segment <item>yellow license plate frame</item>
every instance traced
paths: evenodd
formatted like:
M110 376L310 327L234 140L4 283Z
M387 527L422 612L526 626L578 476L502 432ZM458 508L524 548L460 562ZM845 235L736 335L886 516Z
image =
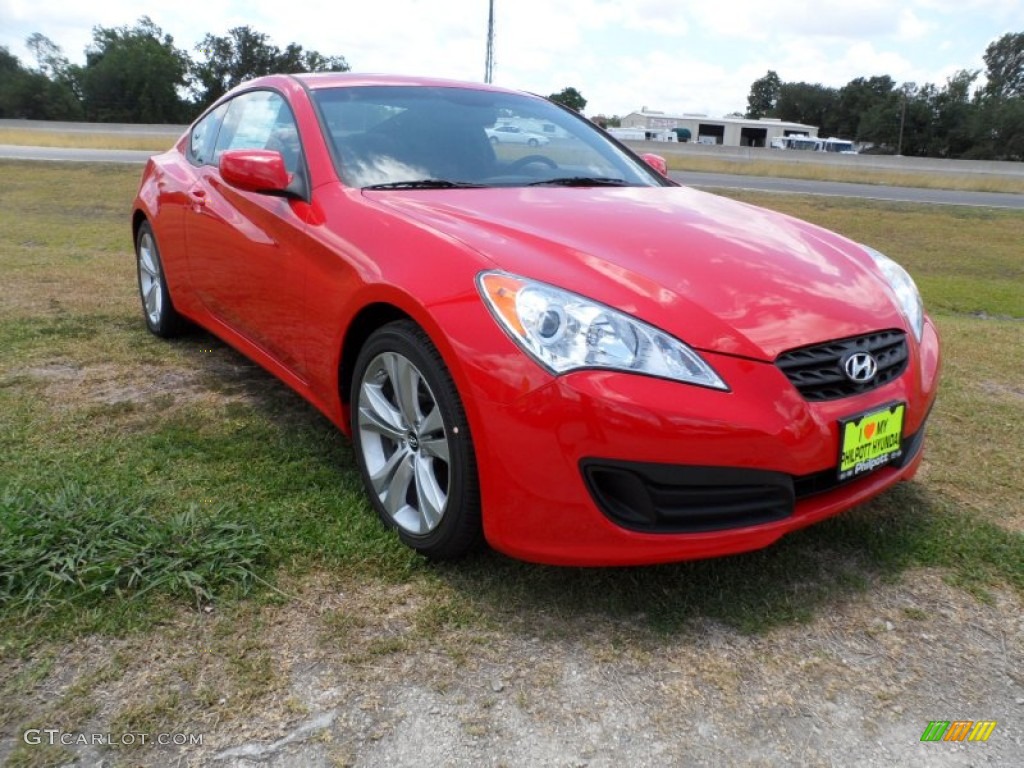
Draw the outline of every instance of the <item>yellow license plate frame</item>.
M854 479L870 473L901 458L903 454L903 430L907 403L898 402L875 409L851 418L839 420L839 450L838 481L844 481Z

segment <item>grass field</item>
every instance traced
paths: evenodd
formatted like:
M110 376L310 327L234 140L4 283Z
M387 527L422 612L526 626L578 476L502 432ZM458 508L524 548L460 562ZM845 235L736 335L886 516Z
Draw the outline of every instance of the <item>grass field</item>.
M733 174L779 178L786 178L918 188L1024 194L1024 176L1002 176L971 173L954 173L897 171L863 167L837 166L825 163L801 162L787 162L779 160L751 159L723 159L701 155L675 155L667 153L666 157L670 170Z
M177 136L110 133L74 131L46 131L0 127L0 144L48 147L139 150L159 152L169 149L176 142Z
M199 332L170 344L146 333L136 299L128 214L140 170L133 168L0 161L4 181L0 193L0 398L0 722L23 728L58 721L69 728L90 720L106 687L132 665L150 664L153 643L208 643L211 656L155 662L154 690L125 696L114 718L125 729L192 721L211 712L229 721L271 701L290 707L272 663L280 630L263 624L264 607L298 601L309 577L340 591L358 584L390 606L398 593L411 612L408 632L395 637L365 633L381 609L369 597L344 612L318 614L316 629L359 659L389 657L458 632L495 633L541 616L558 618L550 632L576 632L581 623L637 617L651 637L681 634L694 619L711 619L750 633L807 621L844 597L927 566L985 601L992 588L1024 594L1024 429L1024 256L1024 213L747 194L735 196L809 219L879 248L902 262L916 278L944 337L946 358L941 396L931 422L925 466L917 482L902 486L858 510L789 537L766 551L720 560L642 569L587 570L534 567L485 552L461 563L433 568L411 554L378 524L363 496L348 444L312 407L215 339ZM67 642L81 649L89 636L131 638L56 701L40 702L32 692L59 672ZM42 765L62 753L19 750L10 765Z

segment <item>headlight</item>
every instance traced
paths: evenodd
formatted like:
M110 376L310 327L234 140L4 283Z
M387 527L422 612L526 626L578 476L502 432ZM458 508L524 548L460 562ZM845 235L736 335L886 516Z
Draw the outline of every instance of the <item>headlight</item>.
M498 322L525 351L551 372L557 374L577 369L604 368L656 376L728 391L727 386L708 364L691 348L660 330L604 305L553 286L499 272L484 272L477 278L481 293Z
M922 299L915 283L907 271L896 262L877 251L867 246L862 246L865 250L875 261L896 297L898 305L910 324L916 339L920 341L923 329L924 311Z

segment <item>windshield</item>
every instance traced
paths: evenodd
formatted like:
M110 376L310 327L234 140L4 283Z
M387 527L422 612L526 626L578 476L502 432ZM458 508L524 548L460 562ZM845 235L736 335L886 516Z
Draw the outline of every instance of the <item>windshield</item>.
M345 184L365 188L442 188L466 186L591 185L656 186L664 183L652 170L622 149L595 126L545 100L529 96L456 87L410 86L357 86L314 90L313 96Z

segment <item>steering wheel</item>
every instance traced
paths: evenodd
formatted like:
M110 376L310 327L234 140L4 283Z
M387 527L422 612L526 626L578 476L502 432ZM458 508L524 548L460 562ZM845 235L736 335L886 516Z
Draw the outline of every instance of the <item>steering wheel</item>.
M558 169L558 164L546 156L537 154L530 154L517 159L508 165L507 170L511 172L519 171L531 164L538 163L546 166L551 169Z

